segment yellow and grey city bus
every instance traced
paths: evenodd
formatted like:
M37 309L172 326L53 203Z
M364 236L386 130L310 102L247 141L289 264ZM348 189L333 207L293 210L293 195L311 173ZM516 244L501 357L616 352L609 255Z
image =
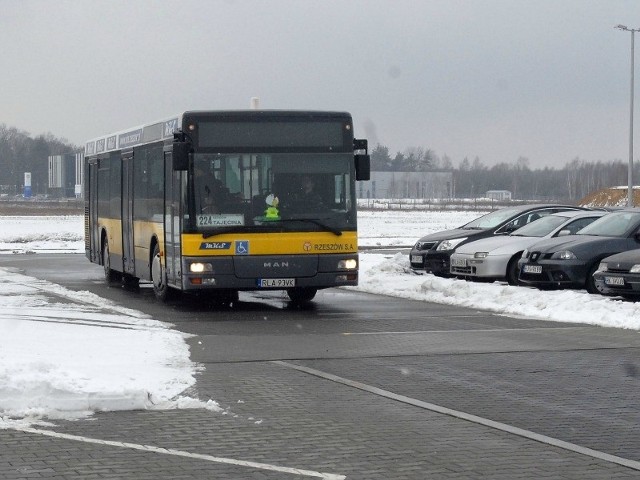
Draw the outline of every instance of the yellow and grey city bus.
M303 303L312 300L318 289L358 284L358 255L355 181L369 179L370 164L366 140L354 139L352 117L343 112L250 110L246 111L189 111L166 119L91 139L85 146L85 247L89 261L103 265L106 281L137 285L141 280L151 282L157 299L165 300L177 292L198 293L234 301L240 290L286 290L292 302Z

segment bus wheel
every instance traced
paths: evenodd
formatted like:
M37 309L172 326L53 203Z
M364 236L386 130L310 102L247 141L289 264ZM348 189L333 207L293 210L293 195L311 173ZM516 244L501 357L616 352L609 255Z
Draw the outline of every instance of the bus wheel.
M128 274L124 274L123 277L123 284L126 289L133 290L137 290L139 287L139 281L140 279L132 275Z
M228 307L239 300L239 292L236 290L212 290L210 291L202 292L197 295L202 299L202 301L207 303L213 306L223 306Z
M292 288L287 290L287 294L292 302L298 305L302 305L307 303L311 301L315 296L317 292L316 288L306 287L308 288Z
M102 250L102 259L104 270L105 279L107 284L113 284L119 282L121 279L121 274L110 267L110 260L108 240L105 237Z
M167 284L166 272L162 264L159 246L155 244L152 260L151 273L154 293L156 298L164 302L169 300L172 296L172 289Z
M239 292L236 290L228 290L223 296L222 304L226 306L230 306L234 303L239 301Z

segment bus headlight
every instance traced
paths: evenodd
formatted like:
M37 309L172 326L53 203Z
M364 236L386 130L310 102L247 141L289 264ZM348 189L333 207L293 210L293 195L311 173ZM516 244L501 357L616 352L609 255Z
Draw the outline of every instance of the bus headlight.
M212 272L213 270L212 265L209 263L195 262L190 264L189 269L190 273L197 273Z
M338 265L337 268L340 270L352 270L357 268L357 260L355 259L346 259L338 261Z

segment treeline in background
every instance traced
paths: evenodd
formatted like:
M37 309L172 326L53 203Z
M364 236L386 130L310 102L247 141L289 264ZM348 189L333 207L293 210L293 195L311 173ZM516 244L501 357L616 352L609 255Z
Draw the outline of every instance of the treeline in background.
M531 169L527 158L521 157L510 163L499 163L489 167L476 156L472 161L465 157L455 165L447 155L440 157L432 150L419 147L409 148L392 156L386 146L378 144L370 151L372 171L384 171L413 172L435 170L453 172L452 198L478 198L490 190L510 190L513 199L528 200L578 200L595 191L614 186L625 186L628 182L628 161L619 160L590 162L576 158L559 167ZM49 133L32 137L26 132L0 123L0 185L5 189L9 188L15 193L21 192L25 172L31 172L33 194L46 194L48 186L48 156L79 152L81 148L64 139L56 137ZM640 165L635 161L634 179L639 177Z
M51 133L43 134L33 137L28 133L0 123L0 183L2 193L21 193L24 182L24 172L31 172L33 194L47 194L48 182L48 156L78 152L80 148L70 143L65 139L56 138Z
M616 160L591 162L576 158L557 168L551 167L532 169L527 158L521 157L510 163L499 163L489 167L476 156L472 161L465 157L454 166L453 161L446 155L440 157L432 150L419 147L413 147L391 156L388 147L378 144L371 151L371 171L397 171L404 172L442 170L453 172L453 181L452 198L481 198L489 190L510 190L513 199L528 200L563 200L576 201L596 191L610 187L628 185L628 161ZM634 162L633 178L637 180L640 170L639 162Z

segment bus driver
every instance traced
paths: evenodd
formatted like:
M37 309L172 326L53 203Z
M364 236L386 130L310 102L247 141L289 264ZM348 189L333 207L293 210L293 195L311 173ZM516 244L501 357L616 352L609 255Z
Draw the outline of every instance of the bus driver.
M200 200L201 210L202 213L220 213L224 206L232 201L238 201L237 197L231 194L228 188L224 185L222 181L218 179L202 164L197 164L195 170L195 183L196 191Z

